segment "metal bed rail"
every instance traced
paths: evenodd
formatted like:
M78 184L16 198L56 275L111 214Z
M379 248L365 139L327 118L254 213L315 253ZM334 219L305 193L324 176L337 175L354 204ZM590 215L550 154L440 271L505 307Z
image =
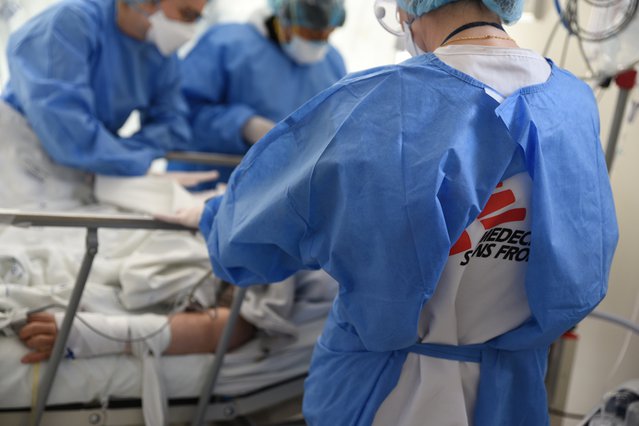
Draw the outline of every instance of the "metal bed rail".
M64 317L47 366L44 372L41 384L39 388L35 407L32 407L32 425L39 425L41 421L52 386L60 363L63 357L73 320L77 312L82 295L95 257L98 251L98 237L97 232L99 228L122 229L141 229L194 231L193 229L160 221L142 216L128 215L95 215L75 213L56 213L22 212L16 210L0 209L0 223L20 227L60 227L87 228L87 233L85 243L86 247L85 252Z
M196 164L216 166L228 166L233 167L238 165L242 160L243 156L239 155L222 154L214 153L190 152L171 152L165 155L165 158L170 161L181 161Z

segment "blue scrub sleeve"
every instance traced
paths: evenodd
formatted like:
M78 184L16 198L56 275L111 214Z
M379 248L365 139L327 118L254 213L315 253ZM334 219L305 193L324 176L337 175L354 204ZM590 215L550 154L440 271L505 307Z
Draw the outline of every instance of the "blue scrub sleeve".
M199 103L190 98L191 120L193 132L193 143L192 148L206 152L216 152L240 155L246 153L250 146L242 135L242 130L247 121L257 114L253 109L243 104L223 105L216 105Z
M223 199L223 195L219 195L221 196L214 197L207 201L204 208L200 221L199 226L200 232L205 236L210 234L213 223L214 220L220 205Z
M249 151L249 156L233 174L226 192L223 197L211 200L206 207L200 227L206 239L215 273L221 278L239 285L248 285L281 281L300 269L313 266L312 260L306 259L302 248L304 237L308 231L306 223L289 199L285 186L304 176L293 176L289 168L276 168L282 165L279 159L294 161L297 155L290 147L291 140L286 137L268 146L268 153L260 156L259 161L250 155L258 145ZM273 168L264 166L271 160Z
M55 161L63 165L97 173L121 175L141 175L146 173L153 159L162 155L165 148L144 137L119 138L104 127L95 114L97 99L88 81L91 77L90 60L95 47L94 29L87 18L70 9L58 14L45 35L38 34L28 37L10 51L10 70L16 94L33 129L40 139L45 150Z
M188 107L181 91L181 82L179 64L177 60L172 61L171 66L165 68L163 75L158 76L157 85L155 89L155 94L150 106L141 112L141 130L133 135L132 139L143 141L161 147L164 151L181 150L189 149L189 143L191 139L191 130L187 120L188 114Z
M403 334L397 333L397 319L416 326L423 304L433 291L425 284L436 282L437 274L446 260L450 246L448 227L437 199L428 199L431 205L410 209L402 167L406 160L402 138L403 114L386 101L390 93L402 93L397 80L387 82L382 74L359 93L357 84L328 89L289 117L252 148L233 175L207 238L211 258L216 274L227 280L240 285L279 281L301 268L323 268L340 283L340 306L349 312L349 317L366 347L372 350L413 344L417 335L416 327ZM431 176L423 176L424 181L441 182L436 165ZM417 247L414 242L426 234L429 247ZM427 218L409 216L410 210L426 212ZM461 233L465 224L458 223L454 232Z
M248 150L249 146L242 136L242 128L250 118L256 114L255 110L246 104L236 103L232 104L226 102L226 93L228 80L223 49L215 40L216 32L208 32L198 43L194 48L184 59L181 64L183 87L183 92L190 110L190 121L193 131L193 148L207 152L213 151L231 154L243 154Z

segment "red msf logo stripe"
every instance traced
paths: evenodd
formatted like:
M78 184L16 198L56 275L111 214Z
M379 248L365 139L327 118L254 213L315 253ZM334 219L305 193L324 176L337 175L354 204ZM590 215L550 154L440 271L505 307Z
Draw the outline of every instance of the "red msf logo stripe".
M484 209L478 217L483 226L487 230L493 228L504 223L522 221L526 218L526 208L520 208L512 209L495 216L486 217L513 204L517 201L512 189L495 193L490 197ZM456 243L451 248L449 255L452 256L471 249L472 247L472 242L467 231L464 231ZM497 185L497 188L503 187L503 181Z
M451 256L472 249L472 243L469 235L467 231L464 231L461 236L453 246L450 251L449 255Z
M506 212L496 216L486 219L480 221L486 230L493 228L504 223L510 222L523 221L526 217L526 208L518 208L516 209L512 209Z
M506 190L493 194L489 199L484 209L478 217L480 219L506 207L511 204L515 203L516 199L514 193L510 190Z

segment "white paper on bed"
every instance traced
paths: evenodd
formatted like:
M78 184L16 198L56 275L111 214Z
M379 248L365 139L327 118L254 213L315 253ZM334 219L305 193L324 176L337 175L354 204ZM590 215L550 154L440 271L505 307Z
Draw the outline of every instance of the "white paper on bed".
M139 177L120 177L96 175L94 189L96 199L100 202L110 204L125 209L150 214L171 214L182 208L186 208L201 202L177 182L166 175L147 175Z

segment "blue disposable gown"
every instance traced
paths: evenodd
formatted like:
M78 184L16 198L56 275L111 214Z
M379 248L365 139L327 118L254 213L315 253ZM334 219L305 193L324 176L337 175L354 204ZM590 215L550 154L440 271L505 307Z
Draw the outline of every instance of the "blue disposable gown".
M599 140L598 111L589 87L554 65L548 82L519 90L500 104L488 95L484 85L427 54L401 64L349 76L290 116L250 151L231 177L227 194L209 201L201 222L215 271L221 278L242 285L279 281L300 268L323 268L340 283L340 291L315 351L305 394L304 413L310 424L370 425L379 406L396 384L407 352L417 342L419 314L433 294L453 243L479 214L499 181L526 170L532 178L531 247L525 285L531 316L527 322L473 350L460 349L459 354L482 361L474 424L481 426L543 425L548 423L544 378L548 345L590 312L605 295L609 269L618 234L611 191Z
M89 172L118 175L143 175L153 159L163 155L166 151L180 148L190 139L190 131L186 118L187 108L180 91L178 60L176 56L164 58L154 45L127 37L116 25L115 0L68 0L57 4L32 19L11 36L7 52L10 71L10 80L2 97L26 118L48 154L58 163ZM141 130L129 138L119 138L117 132L134 110L141 112Z
M345 67L341 55L331 45L326 56L322 61L309 65L298 65L289 58L276 43L263 35L251 24L225 24L211 27L182 62L183 91L190 108L190 120L193 131L193 139L189 149L194 151L223 153L241 155L246 153L249 146L242 136L242 128L250 117L257 115L279 122L311 98L336 82L346 74ZM203 168L174 164L170 168L191 170ZM227 180L230 169L226 169L223 181Z

